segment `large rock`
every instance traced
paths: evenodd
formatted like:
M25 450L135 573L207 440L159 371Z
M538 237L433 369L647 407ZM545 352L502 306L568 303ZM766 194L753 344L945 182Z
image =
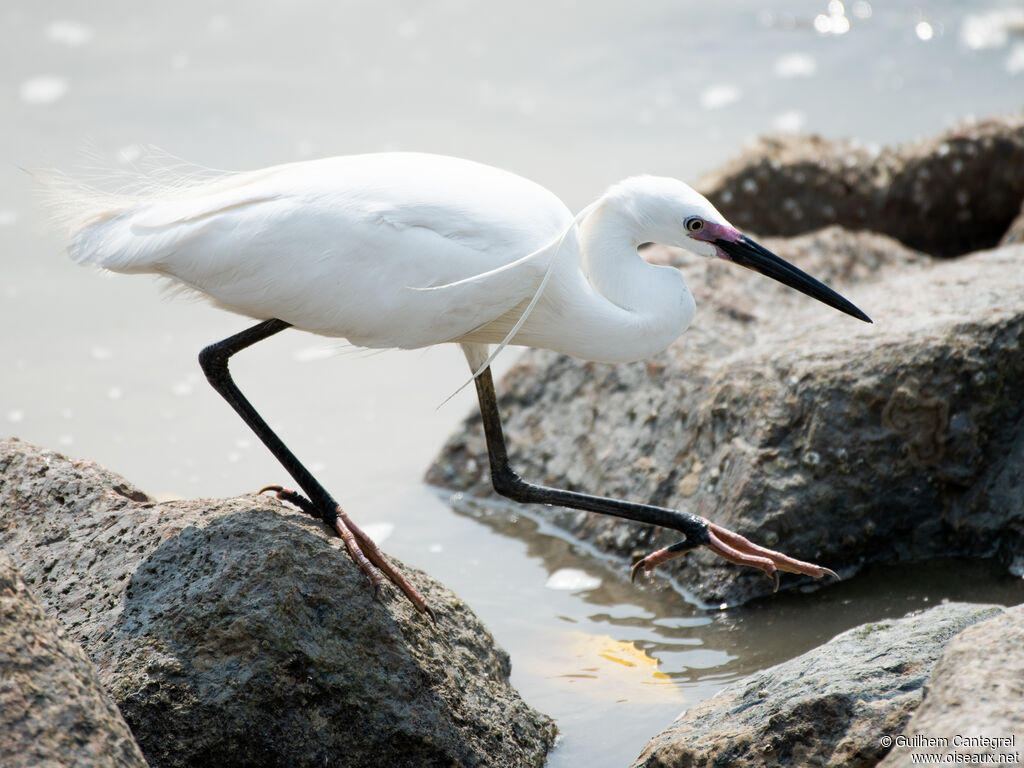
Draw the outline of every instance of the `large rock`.
M872 150L852 141L831 141L814 136L781 135L764 138L728 164L704 177L698 186L735 226L768 235L794 235L832 224L888 234L917 249L940 256L957 255L997 245L1024 201L1024 116L1007 116L957 128L940 136L902 147Z
M103 689L93 666L77 643L70 639L57 621L48 616L30 592L10 557L0 551L0 764L6 768L56 768L60 766L87 768L144 768L146 763L119 711Z
M882 763L883 768L894 768L922 764L921 754L941 754L943 763L969 762L972 755L1003 755L990 763L1020 764L1024 737L1024 606L1017 606L1000 615L970 627L950 642L935 667L925 691L924 701L914 714L897 744ZM946 738L947 744L934 744L936 738ZM999 741L1014 737L1012 742Z
M459 598L418 570L405 568L436 612L436 625L388 589L376 600L363 574L316 522L264 497L156 503L124 480L97 466L9 440L0 442L0 546L14 557L35 591L89 653L152 766L434 766L540 765L555 736L550 720L528 708L508 684L509 658Z
M789 240L767 241L781 256L828 277L875 320L874 326L858 322L790 290L730 266L683 255L671 256L691 281L701 310L694 326L663 354L645 363L611 366L583 362L530 350L498 387L514 467L535 482L690 510L790 554L852 574L865 562L954 554L1014 557L1024 544L1024 395L1024 245L983 252L957 260L930 263L886 237L832 229ZM770 590L770 582L755 570L737 568L703 550L669 563L668 573L705 601L736 603ZM594 514L540 507L534 511L609 553L625 558L672 543L679 536ZM490 493L485 446L477 413L448 442L428 475L429 482L482 495Z
M947 641L967 626L1003 611L1000 607L950 603L900 619L862 625L841 634L825 644L801 656L733 683L714 697L685 712L676 722L648 743L634 768L696 768L715 766L747 767L780 766L871 768L889 751L881 737L899 735L922 699L923 688Z
M1020 209L1017 215L1013 220L1000 241L1000 245L1008 245L1020 243L1024 243L1024 202L1023 200Z

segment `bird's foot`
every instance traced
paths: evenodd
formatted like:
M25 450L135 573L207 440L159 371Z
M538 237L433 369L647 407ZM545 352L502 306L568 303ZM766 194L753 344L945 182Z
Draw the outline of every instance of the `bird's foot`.
M784 554L755 544L738 534L708 521L708 541L705 545L713 552L724 559L737 565L759 568L774 582L774 592L779 588L779 571L801 574L821 578L827 575L839 581L839 576L828 568L796 559ZM635 580L639 571L650 572L658 566L695 548L684 541L649 554L635 563L631 570L631 580Z
M378 595L382 587L382 575L394 584L419 611L436 620L433 612L425 600L402 572L395 568L389 561L373 540L352 521L339 505L334 511L333 528L341 538L349 554L366 575ZM319 519L326 518L309 499L295 491L276 485L270 485L261 489L258 493L273 492L277 498L293 504L312 516Z

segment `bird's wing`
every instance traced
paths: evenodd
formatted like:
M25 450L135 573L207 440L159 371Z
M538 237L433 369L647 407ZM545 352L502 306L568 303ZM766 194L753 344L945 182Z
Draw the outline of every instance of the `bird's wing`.
M431 290L454 289L467 285L487 286L489 282L499 281L506 285L513 284L520 288L535 285L527 298L523 298L502 310L501 306L493 305L485 320L460 335L459 342L496 343L496 347L473 369L473 378L479 376L517 335L543 296L552 277L560 267L564 266L569 251L577 249L577 227L580 221L588 212L589 208L580 212L553 241L531 254L503 267L448 286L440 286ZM517 271L528 272L532 279L522 280L515 275ZM465 386L467 381L453 396Z
M153 272L168 276L230 310L258 318L278 317L300 328L374 347L418 347L456 339L500 316L535 294L547 267L542 250L572 217L550 193L519 177L482 166L444 158L403 157L388 162L365 156L304 163L229 177L175 194L151 196L98 213L72 240L70 251L77 260L123 272ZM455 168L457 179L439 183L437 173Z

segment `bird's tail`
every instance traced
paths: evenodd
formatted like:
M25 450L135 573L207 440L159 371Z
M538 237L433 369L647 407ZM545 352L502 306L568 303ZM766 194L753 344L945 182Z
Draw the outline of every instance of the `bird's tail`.
M151 261L138 252L138 239L132 236L132 217L142 208L154 200L166 199L208 183L212 180L229 174L184 163L154 148L147 148L141 162L129 168L101 168L92 172L95 183L87 182L58 170L28 170L39 185L40 196L54 229L64 236L68 254L76 263L92 265L119 272L151 272Z
M130 195L105 191L75 178L61 171L51 170L32 170L31 174L39 185L40 193L52 226L64 237L69 255L76 263L87 263L109 268L106 262L110 255L109 249L94 247L96 241L106 239L114 223L136 204Z

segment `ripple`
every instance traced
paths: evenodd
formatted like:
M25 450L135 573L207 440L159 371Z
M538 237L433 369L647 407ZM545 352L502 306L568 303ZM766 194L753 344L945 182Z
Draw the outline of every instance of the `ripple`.
M378 545L382 543L392 535L395 529L395 524L388 522L377 522L359 526L363 532Z
M61 19L54 21L47 25L45 33L48 40L72 47L79 47L89 42L93 36L93 31L89 26L70 20Z
M773 119L773 125L774 129L781 132L796 133L800 131L804 126L806 122L806 114L799 110L789 110L776 115Z
M593 576L580 569L568 568L563 568L552 573L545 584L546 588L554 590L573 591L595 589L601 585L601 579Z
M579 688L578 695L617 701L634 697L648 701L655 696L662 700L677 701L682 697L682 692L669 675L659 669L659 660L633 642L620 640L608 636L578 632L568 632L556 639L553 652L540 663L539 673Z
M964 18L961 29L961 39L966 46L974 50L997 48L1005 46L1009 40L1010 31L1024 27L1024 8L1005 8L978 14L970 14Z
M777 77L783 78L808 77L814 74L816 70L816 60L811 56L806 54L794 52L781 56L775 61L774 68L774 72Z
M69 86L67 78L55 75L40 75L28 79L22 82L19 91L22 101L32 104L53 104L64 96Z
M707 87L702 93L700 97L700 102L703 107L708 110L718 109L738 101L742 97L742 92L737 86L730 84L718 84Z
M1014 44L1005 62L1005 67L1007 72L1012 75L1017 75L1024 70L1024 43L1019 42Z
M860 19L867 19L871 17L873 13L873 10L871 4L865 0L857 0L852 5L851 9L854 16Z
M828 14L820 14L815 17L813 24L815 30L821 34L843 35L849 32L851 25L849 19L845 14L845 8L843 4L840 0L831 0L828 4Z

